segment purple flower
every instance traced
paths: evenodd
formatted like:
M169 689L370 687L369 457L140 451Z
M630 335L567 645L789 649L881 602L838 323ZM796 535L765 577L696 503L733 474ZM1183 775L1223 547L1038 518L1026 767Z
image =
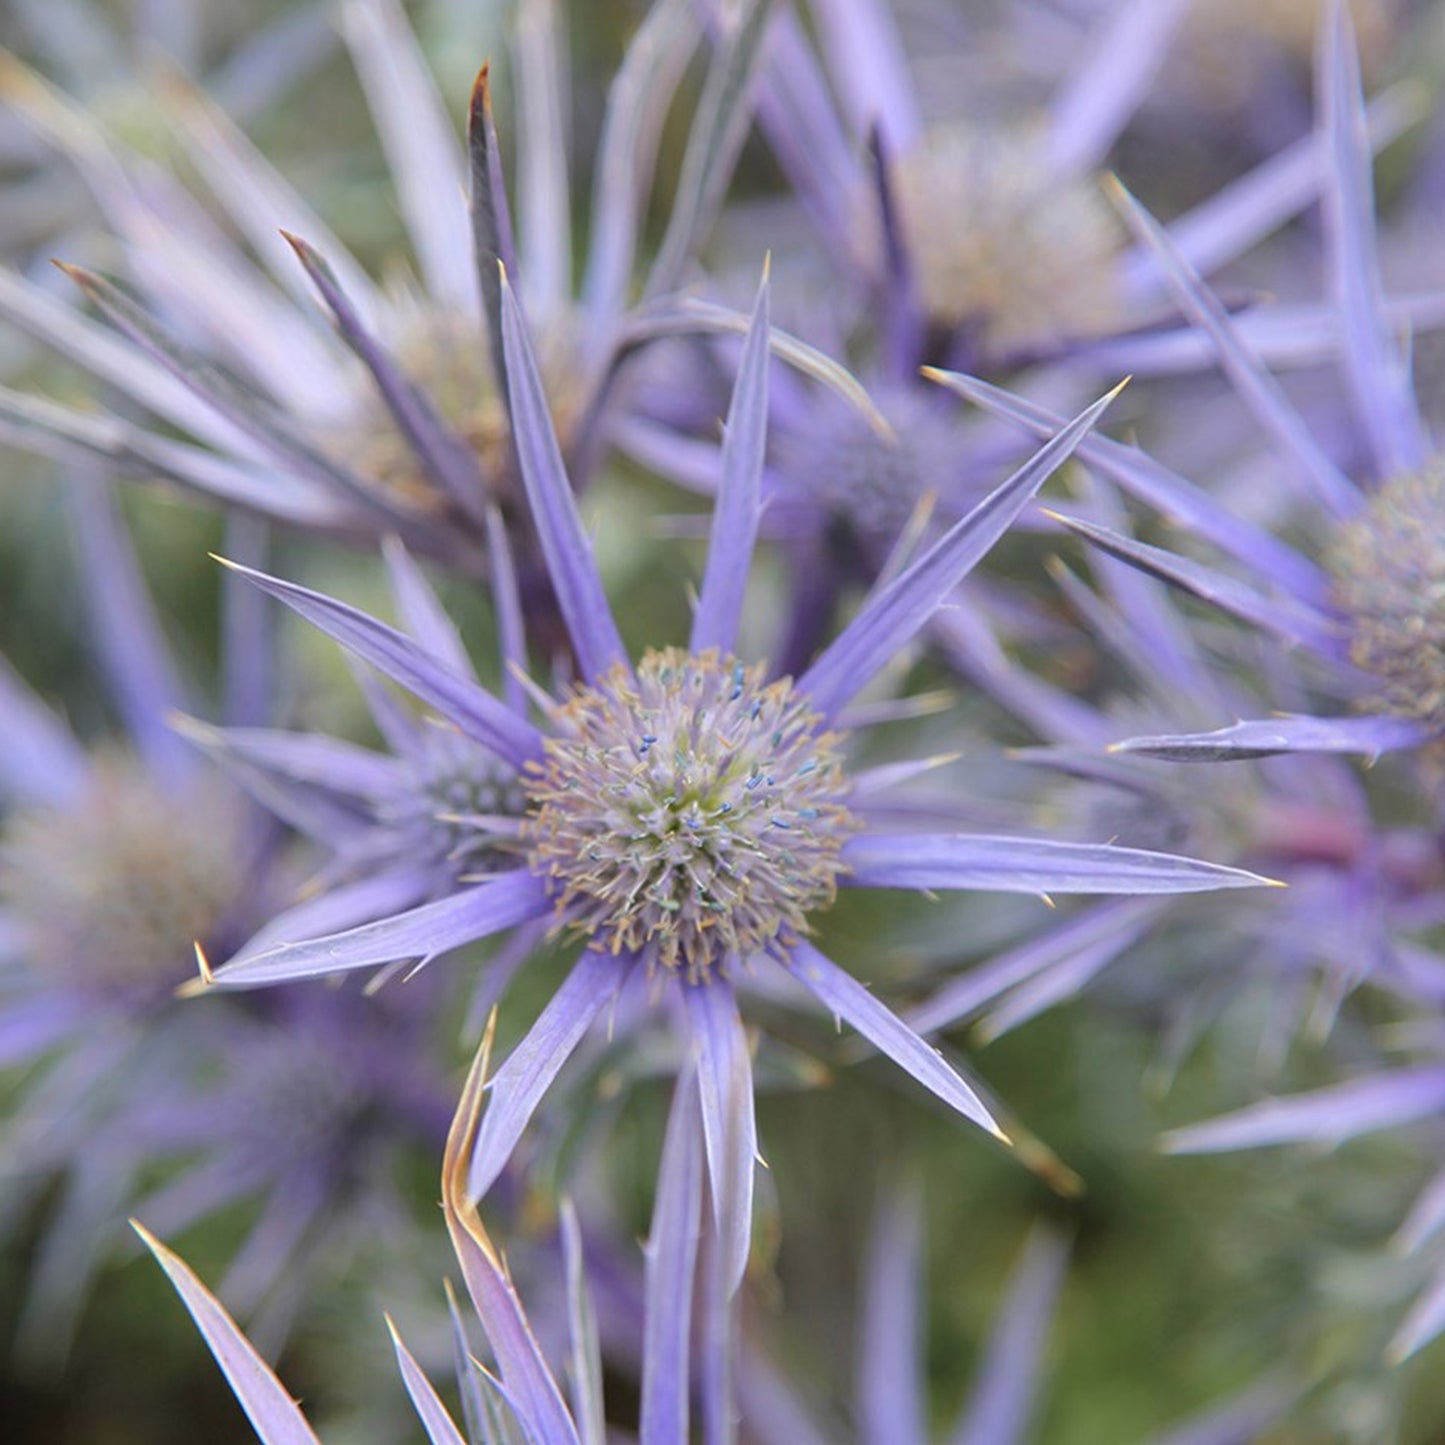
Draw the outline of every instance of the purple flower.
M6 1203L18 1213L37 1187L62 1172L68 1183L37 1264L30 1305L29 1339L61 1350L95 1261L107 1216L147 1161L127 1150L118 1122L135 1103L172 1084L168 1068L184 1075L208 1040L211 1020L199 1017L191 1031L178 1028L172 995L193 969L193 944L224 952L237 946L272 900L276 877L272 831L169 730L168 718L185 698L112 499L89 478L74 482L75 519L92 630L127 735L89 748L0 660L0 797L8 805L0 830L0 1063L34 1065L6 1117L7 1168L21 1182ZM239 626L227 666L240 677L230 703L243 717L265 668L264 640ZM251 609L243 598L231 618L240 623Z
M5 1117L6 1229L26 1226L44 1188L58 1181L27 1284L20 1348L33 1355L62 1356L95 1271L115 1245L117 1226L137 1200L170 1231L186 1228L224 1208L254 1206L223 1291L273 1341L280 1338L316 1276L377 1253L375 1237L394 1238L407 1217L396 1191L396 1160L441 1143L450 1091L430 1051L437 1001L429 987L374 1004L347 990L211 1000L192 1010L174 997L194 972L193 952L230 955L295 891L277 830L171 729L170 722L188 701L153 614L112 497L94 479L76 478L76 523L92 627L129 736L87 747L0 662L0 718L7 741L0 763L0 793L8 805L0 830L0 1063L29 1066ZM228 578L225 667L231 683L225 713L238 724L264 718L269 649L254 590ZM233 528L232 545L246 550L245 524Z
M1118 733L1257 709L1263 683L1241 668L1217 668L1162 584L1105 553L1091 556L1094 590L1059 560L1051 570L1066 600L1097 641L1110 679L1126 678L1126 695L1085 688L1066 694L1039 677L1014 685L1009 702L1046 745L1014 751L1014 759L1042 770L1034 811L1062 836L1200 853L1281 879L1287 890L1242 899L1225 914L1202 919L1187 899L1120 900L1088 905L939 988L907 1016L924 1033L978 1018L976 1038L992 1039L1077 994L1111 970L1113 1000L1162 1018L1172 1065L1198 1041L1212 1018L1264 990L1270 1006L1256 1011L1262 1060L1280 1065L1303 1025L1316 1037L1328 1032L1343 1001L1362 981L1408 993L1416 973L1400 942L1437 924L1445 907L1440 851L1427 825L1376 818L1367 784L1343 758L1314 756L1241 760L1200 791L1196 773L1128 750L1104 750ZM1108 488L1095 480L1085 492L1090 512L1123 537L1128 524Z
M1380 282L1365 111L1347 10L1336 5L1320 49L1320 140L1331 160L1324 200L1326 268L1341 336L1340 367L1365 459L1359 481L1346 473L1263 364L1247 336L1165 233L1121 187L1118 199L1131 226L1167 274L1179 305L1204 339L1277 458L1281 512L1312 533L1309 551L1245 517L1222 514L1211 504L1175 515L1247 573L1246 578L1130 537L1086 517L1059 518L1092 545L1265 632L1293 654L1272 667L1296 700L1313 688L1355 707L1356 716L1316 716L1295 706L1286 716L1248 718L1212 732L1131 737L1114 750L1180 760L1219 761L1299 751L1375 755L1420 744L1445 729L1441 688L1439 619L1428 603L1440 568L1431 547L1445 494ZM1080 454L1113 480L1167 480L1168 472L1134 449L1098 442ZM1047 426L1047 414L957 375L948 384L1031 429Z
M467 572L485 567L489 515L521 516L503 389L496 303L498 260L514 272L538 321L555 422L580 477L594 460L618 364L638 339L626 324L643 195L650 177L660 123L696 33L666 4L645 21L611 88L598 161L599 183L583 283L574 293L561 40L545 5L526 6L516 53L523 110L518 195L523 248L514 247L485 70L476 84L463 151L397 0L349 0L342 24L391 167L417 279L384 288L371 278L306 202L211 99L175 84L166 105L192 162L232 229L222 229L174 176L132 154L77 103L13 62L9 91L26 123L79 168L115 232L142 300L100 275L69 268L102 320L91 320L15 276L0 274L0 312L157 420L152 424L76 411L13 392L0 397L7 439L44 452L102 457L113 469L152 476L289 525L374 542L386 534ZM674 219L676 243L686 255L709 211L695 196L683 196ZM518 551L528 605L533 577L531 546ZM700 148L726 115L701 118ZM653 273L652 292L676 284Z
M1146 96L1187 6L1135 0L1086 17L1035 16L1048 39L1024 38L1035 75L1039 48L1066 56L1065 71L1037 115L1018 104L977 105L966 117L929 115L892 14L877 0L812 0L815 43L791 13L776 18L764 48L756 107L758 120L810 221L848 286L863 293L893 379L903 381L921 360L973 370L997 369L1065 350L1090 356L1099 338L1153 323L1161 274L1146 251L1132 251L1100 191L1098 169ZM1178 223L1181 244L1203 266L1214 268L1241 254L1293 215L1318 192L1325 166L1320 147L1300 141L1218 192ZM988 94L980 78L965 74L949 96ZM972 33L955 42L967 60L976 55L980 39ZM1404 123L1399 115L1381 118L1384 130Z
M754 980L793 1001L811 999L856 1028L957 1112L999 1133L981 1099L948 1062L807 939L810 917L841 887L998 890L1019 893L1176 892L1259 884L1258 876L1156 852L1018 838L885 831L882 807L898 768L849 776L844 763L848 705L917 631L1085 434L1108 401L1099 401L893 579L875 588L852 621L798 678L777 677L734 653L759 516L768 355L767 290L761 290L734 392L709 551L687 649L654 649L629 662L575 506L516 296L502 285L506 372L523 482L580 673L562 700L545 699L543 725L436 661L407 637L334 600L255 572L251 579L403 685L518 770L529 806L517 839L523 865L419 907L324 937L277 943L217 969L214 984L240 988L426 958L539 919L583 943L582 957L493 1078L470 1164L469 1190L485 1195L513 1153L542 1097L598 1019L622 1029L665 1006L688 1040L664 1156L648 1319L659 1349L684 1355L703 1213L716 1235L725 1298L738 1287L748 1255L755 1143L750 1060L737 998ZM686 1399L655 1404L675 1419Z

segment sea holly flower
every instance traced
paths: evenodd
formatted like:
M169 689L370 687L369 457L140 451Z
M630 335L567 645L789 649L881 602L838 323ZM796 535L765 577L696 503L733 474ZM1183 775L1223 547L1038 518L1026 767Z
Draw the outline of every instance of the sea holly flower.
M60 1350L96 1262L109 1210L128 1193L145 1160L125 1147L119 1119L203 1055L216 1015L202 1012L189 1029L179 1028L172 994L193 969L193 943L224 952L241 942L273 901L277 878L273 830L169 730L167 718L183 703L185 689L153 612L123 524L95 478L75 478L75 526L94 641L125 735L87 747L8 665L0 661L0 797L6 808L0 823L0 1063L32 1066L4 1121L6 1167L15 1184L7 1203L18 1213L32 1202L32 1191L60 1173L68 1181L37 1262L27 1335ZM248 598L232 598L231 715L243 721L264 691L266 642ZM247 544L239 528L232 544Z
M142 1198L151 1217L178 1232L224 1209L252 1206L223 1290L272 1342L284 1336L307 1286L327 1271L379 1255L373 1232L392 1239L410 1218L398 1197L396 1161L441 1145L452 1092L435 1058L436 998L428 987L370 1007L356 989L210 1001L192 1012L174 997L195 971L194 953L233 953L296 892L296 872L276 827L171 728L173 718L196 705L173 662L110 493L95 478L76 478L75 521L91 627L126 735L87 746L1 662L0 719L6 739L0 785L0 1063L19 1072L1 1128L6 1177L4 1229L40 1228L19 1331L21 1351L53 1361L65 1354L77 1314L129 1208ZM227 697L221 714L246 736L266 717L271 645L255 591L227 580L224 663ZM238 553L259 540L239 522L229 536ZM34 1213L52 1185L56 1200Z
M561 48L552 5L540 0L521 6L517 77L523 99L518 174L520 245L515 245L484 68L471 101L466 151L462 150L397 0L349 0L342 25L387 154L415 260L416 280L384 286L373 280L308 204L211 99L174 81L166 90L170 119L230 229L220 228L175 177L129 153L73 101L12 59L4 62L5 90L18 115L79 168L116 233L139 297L98 274L70 268L102 320L91 320L13 275L0 275L0 312L155 419L154 424L80 412L11 392L0 399L6 438L40 451L101 456L114 469L160 478L223 503L313 531L372 541L394 534L415 550L472 573L485 567L487 518L495 510L520 523L523 510L512 463L495 309L498 260L514 272L538 321L554 416L580 483L596 456L618 362L637 339L626 330L643 196L651 177L660 125L698 30L675 0L660 0L643 24L612 85L601 134L596 198L581 293L573 291ZM680 194L669 254L685 259L710 213L702 198ZM732 124L722 106L700 119L694 146L714 157L713 129ZM518 549L524 598L534 606L532 548Z
M1041 770L1036 811L1061 836L1197 852L1277 877L1289 885L1282 893L1243 899L1224 916L1201 919L1184 899L1113 900L1090 905L945 983L906 1016L924 1033L975 1018L975 1038L991 1040L1083 991L1127 956L1126 972L1110 996L1161 1021L1170 1072L1219 1015L1256 1020L1261 1063L1280 1065L1303 1025L1315 1037L1329 1031L1344 999L1362 982L1407 991L1416 972L1397 944L1439 922L1444 872L1429 828L1374 818L1367 784L1345 760L1328 756L1246 761L1218 773L1215 785L1201 794L1194 774L1157 759L1104 750L1120 733L1258 708L1262 684L1244 669L1215 667L1164 585L1105 553L1094 553L1092 588L1058 558L1050 570L1063 596L1099 646L1099 672L1112 680L1107 692L1083 685L1066 695L1039 677L1025 694L1019 718L1042 736L1044 745L1013 750L1012 760ZM1129 524L1109 489L1096 480L1082 494L1091 518L1124 536ZM1264 1008L1248 1009L1249 998L1267 998Z
M1258 876L1156 852L1016 838L892 832L876 822L898 769L849 776L844 760L848 705L913 636L1093 425L1110 398L1098 401L890 582L877 586L841 634L795 679L736 656L738 629L758 524L766 410L767 290L760 291L729 413L724 464L703 579L687 648L650 649L634 664L627 657L569 486L518 300L506 280L501 292L506 371L521 473L579 671L563 699L547 699L541 726L437 662L403 635L336 601L255 571L245 575L411 691L520 771L528 804L516 841L524 865L425 905L326 937L279 943L216 969L214 985L237 988L423 959L537 919L582 942L582 955L530 1031L492 1078L469 1175L472 1192L483 1196L507 1162L546 1090L599 1017L625 1025L645 997L674 1014L699 1063L689 1129L701 1129L715 1225L732 1289L747 1263L755 1134L749 1056L737 1000L755 970L850 1023L959 1113L998 1133L988 1111L959 1073L806 937L811 918L841 888L984 889L1029 893L1178 892L1259 884Z
M757 118L817 235L878 335L889 379L904 383L920 361L991 372L1062 352L1089 357L1101 338L1156 323L1161 275L1147 251L1133 250L1099 189L1099 167L1145 97L1188 7L1165 0L1133 0L1087 16L1086 32L1064 48L1069 64L1038 115L1001 112L942 117L926 114L895 18L879 0L812 0L815 43L791 13L777 16L767 40L756 104ZM1232 260L1287 220L1318 193L1326 163L1322 148L1308 140L1285 147L1256 172L1238 178L1177 222L1180 242L1199 265L1214 268ZM1408 108L1392 104L1375 117L1375 139L1400 132ZM956 92L974 97L982 87L964 82ZM1112 350L1104 369L1120 366Z
M1124 216L1170 277L1177 302L1203 337L1278 459L1282 511L1312 534L1308 549L1246 517L1180 517L1246 574L1242 577L1161 547L1145 544L1081 516L1057 519L1090 543L1285 644L1297 661L1280 665L1294 675L1305 657L1314 665L1306 686L1354 706L1354 715L1315 715L1297 710L1283 716L1247 718L1213 732L1141 736L1115 744L1116 750L1179 760L1220 761L1291 752L1353 753L1369 757L1422 744L1445 730L1438 671L1439 625L1430 587L1440 572L1430 545L1441 491L1434 445L1423 422L1380 285L1372 185L1356 56L1345 6L1336 4L1320 52L1321 134L1332 158L1325 200L1327 275L1344 342L1339 364L1366 460L1360 479L1347 473L1291 402L1226 310L1154 220L1120 187L1116 193ZM1033 431L1048 426L1048 413L965 376L951 375L947 385ZM1083 456L1113 480L1163 471L1136 449L1096 443Z
M515 841L527 800L521 772L502 755L436 716L417 717L367 671L358 674L372 719L389 749L382 753L328 736L267 728L215 728L192 718L177 720L177 728L263 805L324 850L325 859L293 903L278 913L234 953L237 959L272 948L279 941L339 931L443 898L461 886L521 865ZM419 568L392 538L383 547L393 593L408 636L436 663L476 686L476 676L458 633ZM502 523L494 515L489 536L507 707L524 718L522 606ZM520 933L502 957L493 958L473 1003L468 1031L476 1035L494 999L547 930L541 923Z

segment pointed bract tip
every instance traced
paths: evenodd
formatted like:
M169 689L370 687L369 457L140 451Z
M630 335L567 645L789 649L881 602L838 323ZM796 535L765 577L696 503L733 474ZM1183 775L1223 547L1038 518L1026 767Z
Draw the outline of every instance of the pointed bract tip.
M1107 171L1100 178L1100 183L1102 187L1112 200L1117 204L1127 205L1136 203L1132 194L1115 171Z
M217 730L202 720L178 710L172 710L165 715L166 726L173 732L189 741L198 742L207 742L215 738Z
M475 118L479 112L490 117L491 106L490 91L490 59L481 65L473 84L470 100L471 115Z
M37 74L28 66L10 51L0 48L0 98L19 100L27 96L44 95L45 87Z
M1017 1155L1019 1162L1059 1197L1069 1199L1081 1197L1086 1191L1085 1181L1077 1172L1064 1163L1055 1152L1035 1136L1026 1134L1017 1141Z
M207 987L214 983L214 972L200 942L194 940L193 948L198 968L200 982Z
M772 260L772 251L769 247L765 252L762 269L760 286L765 287L769 284Z
M52 257L49 263L78 284L83 286L89 273L84 268L56 257Z
M165 1257L171 1253L163 1243L140 1222L137 1218L132 1216L128 1218L128 1224L150 1251L154 1255L163 1262Z

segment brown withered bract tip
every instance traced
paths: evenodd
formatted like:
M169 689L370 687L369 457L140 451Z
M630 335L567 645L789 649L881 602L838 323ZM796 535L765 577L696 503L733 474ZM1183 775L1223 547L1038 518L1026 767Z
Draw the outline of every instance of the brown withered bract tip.
M474 82L470 98L469 113L474 122L479 116L490 119L491 113L490 80L489 76L490 60L483 63Z
M93 292L95 280L91 273L84 268L57 258L51 258L51 264L84 291L88 294Z

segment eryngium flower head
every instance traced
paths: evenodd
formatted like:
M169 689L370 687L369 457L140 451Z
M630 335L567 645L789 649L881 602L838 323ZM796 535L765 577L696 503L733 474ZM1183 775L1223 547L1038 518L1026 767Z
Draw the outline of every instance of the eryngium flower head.
M1052 336L1080 336L1100 331L1119 315L1120 289L1115 263L1122 233L1093 175L1059 175L1051 164L1042 127L979 125L956 121L931 128L895 159L894 182L902 232L907 242L924 311L934 325L978 336L991 352Z
M1330 160L1323 197L1324 263L1332 297L1325 314L1330 333L1343 339L1338 358L1330 341L1322 357L1338 361L1366 476L1348 474L1257 355L1238 321L1206 285L1174 239L1119 185L1115 194L1131 229L1167 278L1179 308L1208 339L1216 358L1273 451L1281 486L1272 506L1311 535L1312 550L1212 501L1136 450L1104 447L1098 455L1105 475L1162 484L1157 495L1176 516L1189 516L1190 530L1247 570L1248 581L1081 518L1061 520L1104 551L1252 625L1285 645L1278 675L1292 675L1301 656L1319 664L1313 685L1357 706L1360 716L1291 715L1249 718L1216 731L1129 739L1117 748L1176 759L1223 761L1297 752L1380 754L1429 742L1445 725L1440 699L1440 634L1432 613L1438 579L1439 462L1397 340L1399 309L1393 317L1380 276L1368 127L1348 6L1334 6L1319 47L1321 130ZM991 392L986 403L1032 430L1048 415ZM963 380L958 390L981 399L991 390ZM1297 708L1302 679L1289 687L1290 704Z
M575 911L591 937L587 948L519 1046L491 1079L468 1184L479 1197L497 1180L544 1093L599 1016L637 1020L645 998L665 1008L686 1030L697 1073L678 1084L664 1174L675 1179L675 1203L663 1211L668 1238L697 1238L699 1200L712 1197L729 1291L741 1281L749 1249L755 1135L750 1058L735 994L755 971L774 967L867 1037L958 1112L998 1132L979 1097L929 1045L803 936L791 937L837 885L913 889L989 888L1022 893L1175 892L1260 883L1258 877L1163 854L1026 839L893 832L880 809L896 767L844 779L831 733L854 698L915 635L1100 415L1109 398L1096 403L892 580L877 587L842 633L795 680L766 682L767 672L732 660L760 517L768 370L767 287L760 293L733 393L707 560L687 650L648 653L636 669L628 661L559 453L518 301L507 284L500 295L509 397L524 483L581 677L571 699L546 703L544 726L429 658L398 632L316 593L252 572L253 580L407 687L521 770L533 805L523 828L528 864L415 909L350 930L258 950L217 970L214 983L232 988L427 958L508 928ZM672 1287L690 1264L654 1274L674 1316L686 1321L690 1296ZM703 1133L710 1192L700 1186ZM766 789L767 808L754 808L749 795Z
M7 1183L1 1227L12 1227L44 1195L40 1235L16 1348L52 1362L64 1352L100 1255L110 1242L97 1202L124 1199L157 1155L155 1136L129 1124L191 1086L218 1014L178 1020L174 992L193 973L195 944L223 953L233 949L268 903L279 870L243 800L191 753L168 725L184 697L111 496L75 482L76 525L91 632L127 735L90 749L0 660L0 845L0 1059L19 1069L4 1118ZM253 676L265 661L236 628L226 660Z
M214 728L190 718L178 719L175 726L253 796L324 850L324 859L299 901L273 918L240 950L239 957L271 947L276 941L352 925L414 907L524 862L515 835L528 803L521 769L446 719L409 712L389 691L372 684L363 692L373 720L389 749L383 753L333 738L266 728ZM397 607L408 637L436 666L450 668L476 686L476 676L456 632L419 567L398 547L390 543L383 548ZM495 591L503 617L501 649L507 667L521 662L508 651L520 607L509 554L504 547L494 554ZM492 540L503 542L500 527L492 527Z
M695 35L663 6L644 25L617 78L605 120L584 284L577 295L572 280L562 42L547 6L529 11L517 64L523 119L519 153L523 253L516 254L484 69L472 99L463 149L397 0L348 0L341 24L394 176L416 274L379 284L216 103L174 79L157 96L230 228L218 226L177 177L131 154L77 103L13 60L4 70L7 91L23 121L79 169L114 230L137 295L97 274L68 268L102 318L93 322L17 275L0 274L0 312L158 420L152 425L71 410L19 394L0 397L10 439L44 452L103 457L114 469L158 478L299 527L372 542L393 533L413 549L470 572L485 570L487 516L496 508L516 527L524 582L539 582L513 462L493 305L499 261L517 273L549 344L543 348L557 426L579 473L598 454L604 400L623 352L639 338L623 335L644 195L661 117ZM525 601L545 609L544 589L523 587ZM681 221L676 235L684 257L694 237ZM653 291L669 291L676 279L654 276ZM707 224L703 212L685 205L686 221Z
M857 826L846 807L847 790L836 733L827 731L789 678L768 682L763 665L748 666L712 647L696 655L673 648L645 653L634 672L619 663L591 686L578 687L553 716L560 734L545 740L543 761L530 767L525 787L534 809L522 827L530 868L548 881L559 918L613 953L650 949L658 964L701 982L729 956L777 955L808 930L807 914L831 901L842 869L841 846Z
M1390 710L1423 723L1433 732L1445 731L1445 459L1435 455L1422 467L1388 479L1370 498L1362 510L1336 528L1326 560L1333 575L1333 600L1346 625L1351 661L1380 683L1383 701Z
M109 748L89 758L90 784L72 803L19 809L0 830L0 912L14 924L29 969L52 988L90 988L163 997L190 974L192 942L219 947L218 929L236 899L244 874L244 860L238 856L239 816L237 797L214 779L200 779L181 796L164 789L135 755Z

